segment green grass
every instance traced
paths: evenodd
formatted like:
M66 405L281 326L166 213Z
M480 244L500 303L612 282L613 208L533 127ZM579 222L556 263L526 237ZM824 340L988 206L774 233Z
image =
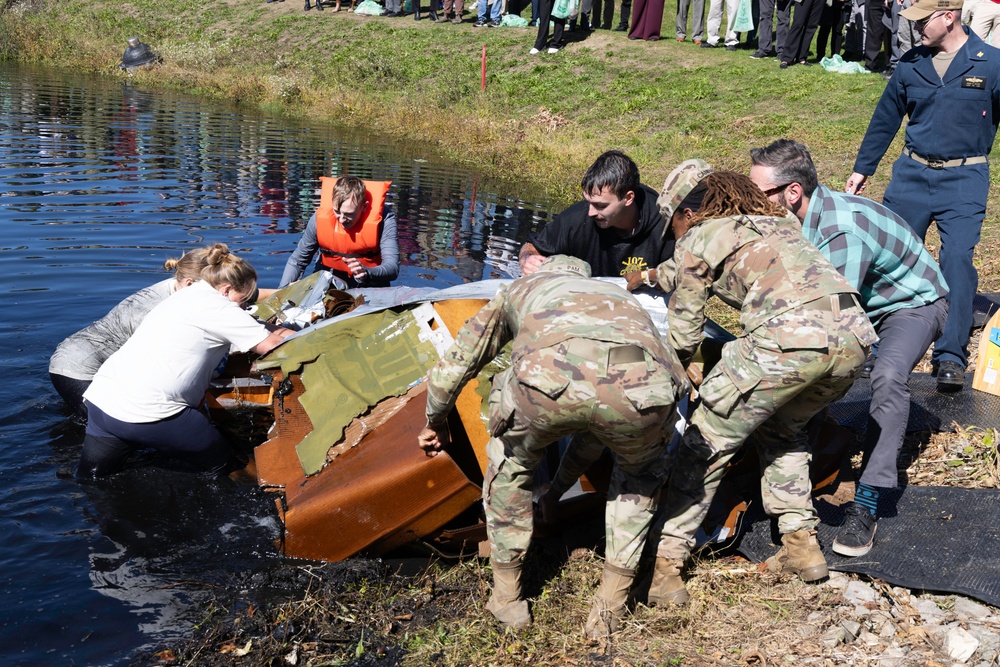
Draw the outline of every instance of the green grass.
M169 0L25 0L4 14L2 56L112 73L127 38L136 34L162 52L166 63L158 70L137 75L140 81L238 101L295 116L346 118L399 138L436 142L443 153L506 181L512 192L528 183L568 202L576 196L579 177L596 155L612 147L623 147L639 162L646 183L658 184L678 161L697 154L722 167L747 169L747 150L786 134L812 147L824 179L837 187L847 178L854 153L883 86L881 79L827 74L817 67L781 71L773 61L751 61L747 52L708 51L672 41L672 14L665 12L663 40L657 43L631 42L620 33L600 31L570 45L557 56L527 57L535 30L510 28L485 30L415 21L302 11L299 3ZM480 55L485 43L488 61L487 90L480 91ZM553 127L536 119L541 110L566 121ZM883 185L887 168L872 185Z

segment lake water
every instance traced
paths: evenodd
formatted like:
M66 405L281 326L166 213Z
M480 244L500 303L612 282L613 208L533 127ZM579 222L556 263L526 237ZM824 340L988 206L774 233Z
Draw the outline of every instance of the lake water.
M138 649L180 636L205 617L203 604L234 570L264 570L280 559L272 541L281 534L272 498L250 486L209 482L140 465L99 484L81 484L72 479L83 430L69 418L47 377L48 357L61 339L102 316L126 295L164 278L163 261L204 243L224 242L255 266L262 286L276 286L287 257L318 201L318 176L343 173L394 182L390 195L399 219L400 285L443 287L486 277L506 277L500 269L512 250L548 218L549 203L505 198L476 174L435 157L432 146L393 145L363 132L275 119L179 95L139 89L120 81L0 63L0 297L3 385L0 407L0 552L0 665L129 663Z

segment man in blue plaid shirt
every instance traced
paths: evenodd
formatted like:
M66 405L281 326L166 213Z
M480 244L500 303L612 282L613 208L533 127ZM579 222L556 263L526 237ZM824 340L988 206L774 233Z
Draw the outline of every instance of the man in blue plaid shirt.
M879 489L898 486L897 457L905 435L910 399L907 377L935 339L941 335L947 315L947 285L937 263L904 220L884 206L862 197L836 192L818 184L817 171L805 146L783 138L764 148L752 149L750 177L771 200L784 206L801 221L804 233L859 292L866 312L880 337L877 359L871 371L872 397L861 474L853 503L847 509L846 519L833 545L834 552L848 556L861 556L871 549L875 534Z

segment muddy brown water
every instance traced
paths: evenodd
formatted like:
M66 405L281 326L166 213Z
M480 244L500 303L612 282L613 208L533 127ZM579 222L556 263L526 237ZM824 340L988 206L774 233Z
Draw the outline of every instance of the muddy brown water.
M549 218L550 202L498 196L500 189L471 172L439 159L428 146L391 144L362 131L279 120L179 95L140 89L124 81L0 63L0 296L3 384L0 406L0 605L0 665L125 665L147 648L187 634L203 617L213 593L240 580L252 587L284 562L273 545L280 532L272 498L251 486L209 481L161 467L156 459L140 458L129 470L107 481L83 485L72 479L83 429L69 418L47 376L48 357L61 339L103 315L124 297L165 277L161 262L203 243L225 242L256 266L263 286L275 285L303 226L318 203L318 176L345 172L394 182L390 195L397 211L402 268L398 285L443 287L481 278L506 277L501 266L520 242Z

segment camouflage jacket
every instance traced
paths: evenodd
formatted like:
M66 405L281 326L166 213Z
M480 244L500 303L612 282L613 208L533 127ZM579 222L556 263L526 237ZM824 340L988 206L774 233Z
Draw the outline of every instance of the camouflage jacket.
M674 259L676 270L674 276L675 290L668 309L669 341L685 364L689 361L702 340L706 301L712 293L740 312L740 322L744 332L749 333L781 314L827 295L842 293L857 293L815 246L804 238L797 220L793 217L741 216L707 220L689 229L677 243ZM670 284L669 265L663 263L664 274L660 283Z
M512 364L516 369L518 359L531 352L553 346L573 337L641 347L672 375L674 388L686 393L687 380L674 352L663 341L647 313L633 297L618 286L586 277L542 269L502 287L493 300L463 326L454 344L440 361L429 371L426 414L430 424L440 424L452 408L463 386L497 355L508 342L514 340L511 356ZM574 259L586 268L586 263Z

